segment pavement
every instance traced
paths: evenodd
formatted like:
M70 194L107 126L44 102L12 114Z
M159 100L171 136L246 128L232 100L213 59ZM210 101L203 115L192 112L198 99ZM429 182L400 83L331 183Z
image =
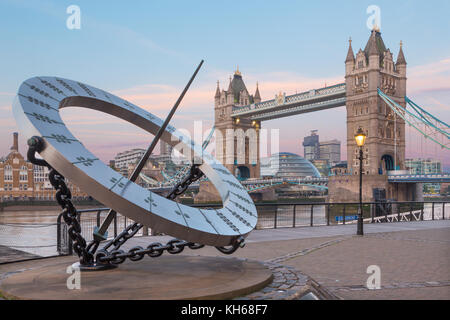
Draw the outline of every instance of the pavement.
M450 299L450 220L436 221L402 222L364 225L365 236L355 236L356 225L350 225L258 230L253 231L247 239L245 247L237 251L234 256L262 261L281 263L299 270L313 279L335 295L343 299ZM368 266L378 266L380 270L380 289L371 290L367 289L367 281L371 274L367 273ZM124 247L129 248L138 245L145 246L154 241L166 242L171 237L141 237L130 240ZM222 255L214 248L206 247L198 250L186 250L181 254L188 255L217 256Z
M409 300L426 299L450 299L450 220L436 221L401 222L364 225L365 236L355 236L356 225L350 225L254 230L247 239L246 246L233 254L234 257L249 259L294 269L311 278L320 286L335 296L342 299L405 299ZM152 242L166 242L172 237L164 236L131 238L121 249L128 249L137 245L145 247ZM185 249L180 255L193 256L224 256L212 246L196 250ZM373 275L367 271L371 268L379 269L379 289L367 289L368 278ZM12 265L5 265L10 269L15 267ZM0 267L0 279L2 271Z
M0 264L3 263L16 261L28 259L39 258L39 256L28 253L23 251L10 248L6 246L0 245Z
M350 236L356 233L356 224L349 224L347 225L319 226L313 227L282 228L276 229L264 229L252 231L246 239L246 243L267 242L286 240L309 239L336 236ZM401 231L407 231L426 230L440 228L450 228L450 220L436 220L432 221L425 221L403 222L388 223L364 224L364 233L367 234L392 232ZM136 237L128 241L125 247L130 248L137 245L145 245L151 242L165 242L174 238L167 236L149 236L147 237Z

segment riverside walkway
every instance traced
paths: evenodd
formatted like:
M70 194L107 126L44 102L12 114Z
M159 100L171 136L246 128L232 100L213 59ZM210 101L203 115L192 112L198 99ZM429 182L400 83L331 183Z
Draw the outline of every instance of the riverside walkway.
M263 261L272 261L301 270L335 295L343 299L450 299L450 220L437 221L400 222L394 223L364 224L365 237L355 237L356 225L349 225L256 230L249 235L246 246L236 252L234 256ZM370 274L365 273L370 265L379 265L381 272L381 290L369 290L365 285ZM145 246L154 241L167 241L171 237L142 237L131 239L126 245L127 249L137 245ZM220 256L219 252L210 246L196 251L186 250L181 254L191 255Z
M356 225L346 225L255 230L249 236L244 247L231 256L263 262L273 272L273 282L261 290L241 297L240 299L298 299L298 288L305 287L308 278L320 288L313 292L321 294L321 299L450 299L450 220L403 222L372 224L364 224L365 236L355 236ZM75 256L66 256L0 265L0 284L12 275L25 270L38 267L51 268L56 264L69 264L77 260ZM139 263L161 264L164 259L186 256L223 257L215 248L206 247L198 250L184 250L180 255L172 256L167 253L152 262L152 258L147 257ZM166 242L172 238L167 236L147 236L130 239L122 248L126 250L137 245L145 247L152 242ZM366 286L368 277L367 268L374 265L379 267L381 276L380 289L370 291ZM128 261L117 270L125 270L136 263Z

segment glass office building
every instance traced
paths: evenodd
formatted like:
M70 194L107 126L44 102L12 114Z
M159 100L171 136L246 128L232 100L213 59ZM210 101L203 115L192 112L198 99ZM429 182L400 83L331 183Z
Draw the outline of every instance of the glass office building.
M307 177L321 177L320 173L316 167L309 161L302 157L296 154L284 152L280 153L274 154L269 158L261 159L261 177L270 177L283 178L292 177L296 178Z

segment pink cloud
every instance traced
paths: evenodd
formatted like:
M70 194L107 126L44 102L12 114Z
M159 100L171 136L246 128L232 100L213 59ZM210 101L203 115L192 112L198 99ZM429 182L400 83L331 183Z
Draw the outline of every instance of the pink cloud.
M119 119L96 112L87 111L82 113L77 109L66 109L62 111L62 118L86 146L105 161L112 158L119 151L138 146L146 147L151 136L140 129L134 129ZM294 118L264 122L263 127L280 128L281 150L303 154L301 142L311 129L321 126L319 134L323 140L338 138L342 144L342 159L346 158L345 108L318 112L317 114L298 115ZM178 129L182 127L192 131L194 120L203 120L212 125L214 113L214 95L216 87L215 79L220 79L220 89L228 89L228 71L213 70L201 79L208 79L196 84L190 89L174 117L173 123ZM344 82L343 75L320 78L312 78L290 72L253 73L248 75L244 72L243 77L250 94L254 94L257 80L259 84L259 89L263 100L273 99L280 91L290 95L300 92ZM439 111L445 115L449 108L448 102L432 95L433 90L450 91L450 58L420 66L410 67L408 71L408 95L413 99L421 94L430 102L430 112ZM146 84L114 91L113 93L163 118L179 96L183 88L161 83ZM16 127L11 114L0 120L0 126L3 130L3 134L10 134ZM408 141L407 156L412 156L420 153L419 137L413 134L412 141ZM2 141L0 145L3 154L9 149L10 141ZM0 106L2 113L9 111L11 106ZM0 95L14 96L14 94L0 91ZM428 154L432 155L434 151L430 146ZM445 161L450 162L448 154Z
M423 65L417 66L412 67L408 69L408 94L412 95L426 92L441 91L450 91L450 57L439 61Z

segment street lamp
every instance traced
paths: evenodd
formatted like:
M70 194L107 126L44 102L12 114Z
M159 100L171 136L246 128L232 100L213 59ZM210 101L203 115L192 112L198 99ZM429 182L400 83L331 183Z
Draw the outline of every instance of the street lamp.
M359 173L360 178L359 191L359 210L358 214L357 231L357 235L363 235L363 227L362 206L362 181L363 159L363 147L365 143L366 138L366 134L364 132L360 126L355 136L356 143L359 148L360 148L359 153L359 160L360 164Z

